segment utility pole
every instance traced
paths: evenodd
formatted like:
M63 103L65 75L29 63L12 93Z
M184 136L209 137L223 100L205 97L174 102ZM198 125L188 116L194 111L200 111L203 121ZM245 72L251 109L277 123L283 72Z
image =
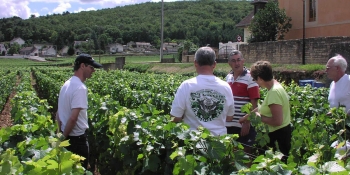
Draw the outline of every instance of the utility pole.
M55 50L54 51L55 51L55 58L57 59L57 55L58 55L58 48L57 48L57 45L52 45L56 47L54 48ZM55 48L56 48L56 49Z
M163 0L162 0L161 5L161 41L160 56L160 62L162 62L163 56L163 23L164 9L164 5Z
M100 27L96 25L98 28L98 34L97 39L98 43L98 47L99 51L98 49L99 59L99 63L102 64L101 62L100 53L100 49L101 51L100 47L101 37L100 39L101 32L101 28Z
M91 55L90 50L90 46L89 37L86 41L86 43L88 47L89 54Z
M303 0L303 32L302 47L303 47L302 52L302 64L305 65L305 0Z
M100 39L98 40L99 44L98 42L99 49L98 54L99 52L99 63L102 64L101 62L100 53Z

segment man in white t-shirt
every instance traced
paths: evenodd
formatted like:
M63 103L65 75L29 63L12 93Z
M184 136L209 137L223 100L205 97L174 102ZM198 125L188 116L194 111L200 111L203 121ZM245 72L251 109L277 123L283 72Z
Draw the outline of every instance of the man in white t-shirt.
M96 68L100 68L103 66L95 61L90 55L86 54L80 54L76 59L74 63L74 76L67 80L61 88L59 95L58 104L58 110L56 114L56 119L58 122L59 130L63 133L64 139L69 139L70 145L66 148L70 151L81 156L85 157L85 159L82 163L83 167L87 170L89 159L89 146L86 133L86 129L89 129L88 122L88 118L87 114L88 104L87 96L88 92L87 88L84 83L86 79L91 77Z
M330 86L330 88L328 100L331 108L336 107L344 106L345 108L345 112L350 115L350 79L349 75L345 74L345 72L347 68L347 62L341 55L337 55L337 56L330 58L328 62L327 63L326 68L327 76L332 80L333 80Z
M214 76L213 72L216 65L216 56L214 50L209 47L200 47L195 54L194 65L199 76L184 81L179 87L175 96L170 114L173 118L173 122L179 122L183 120L185 123L189 124L191 130L196 130L200 125L207 129L215 136L227 134L227 130L225 126L226 121L230 121L233 119L234 111L234 102L232 92L230 86L224 81Z

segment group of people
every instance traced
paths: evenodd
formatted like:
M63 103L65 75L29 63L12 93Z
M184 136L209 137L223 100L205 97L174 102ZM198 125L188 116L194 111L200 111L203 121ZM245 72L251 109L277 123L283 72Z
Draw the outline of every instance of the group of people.
M269 126L269 131L270 143L267 145L276 149L275 142L277 141L279 150L287 156L291 146L291 121L289 101L288 95L281 85L274 79L270 63L266 61L258 61L251 66L250 71L244 66L244 59L242 54L239 50L234 50L229 54L228 63L232 69L226 78L226 82L218 78L213 74L216 64L215 60L216 58L214 50L209 47L202 47L197 50L194 59L194 63L198 76L190 79L183 82L178 89L173 102L170 114L174 118L173 121L178 122L183 121L190 125L190 129L194 130L201 126L210 130L213 135L236 134L240 136L237 141L241 142L245 147L245 152L250 153L255 140L256 132L249 120L249 115L241 112L241 107L247 103L251 103L253 107L252 112L261 117L261 121ZM258 108L258 100L260 97L260 87L269 89L262 104Z
M196 51L194 59L194 66L198 75L181 83L175 95L171 108L170 114L173 118L173 122L183 122L188 124L191 130L195 130L200 126L207 128L213 135L218 136L228 134L239 134L238 141L244 145L244 151L250 154L257 133L249 120L249 116L254 113L256 117L261 117L261 121L268 125L268 134L270 138L270 142L267 146L276 149L275 143L277 142L279 151L284 154L283 160L285 162L290 150L292 133L290 107L288 94L278 81L274 80L271 64L267 61L259 61L253 64L249 71L244 65L244 57L240 51L234 50L229 54L228 63L232 69L226 77L226 82L215 76L213 73L216 66L216 55L214 50L209 47L201 47ZM103 66L98 63L88 54L81 54L76 59L74 63L74 75L64 83L60 90L56 118L58 122L59 130L62 134L62 140L69 139L70 144L67 149L86 158L82 164L85 169L88 169L89 155L89 145L86 132L89 127L87 114L88 104L87 95L88 91L84 83L86 79L91 77L96 68L100 68ZM345 73L347 66L346 60L342 56L338 55L331 58L327 63L326 71L329 78L333 80L330 86L329 102L331 107L346 106L346 111L350 114L350 93L344 95L344 92L349 92L350 86L350 77ZM250 102L252 105L251 114L246 114L241 112L241 107ZM260 97L260 91L259 87L268 89L262 104L258 105L258 101Z
M196 53L194 59L194 63L198 76L185 81L180 85L175 96L170 114L173 118L174 123L182 121L190 125L190 129L194 130L201 126L210 130L213 135L234 134L240 135L237 141L243 144L245 153L251 154L254 142L255 144L256 131L249 121L250 115L255 114L256 117L260 117L262 122L268 125L268 135L271 141L262 149L272 148L279 151L283 154L282 161L286 162L291 148L292 128L290 107L288 94L279 82L274 79L271 64L267 61L258 61L253 64L249 71L244 65L244 58L241 52L237 50L231 51L228 58L228 63L232 70L226 77L226 82L217 78L213 73L216 65L215 58L215 52L209 47L201 47ZM350 114L350 92L350 76L345 73L347 66L347 61L340 55L330 58L326 66L326 72L329 78L334 81L330 84L329 102L331 108L341 106L345 106L347 114ZM250 102L252 105L251 114L246 114L241 112L241 107ZM259 87L268 89L262 103L258 107L258 101L260 98L260 91ZM346 126L348 135L350 135L350 127Z

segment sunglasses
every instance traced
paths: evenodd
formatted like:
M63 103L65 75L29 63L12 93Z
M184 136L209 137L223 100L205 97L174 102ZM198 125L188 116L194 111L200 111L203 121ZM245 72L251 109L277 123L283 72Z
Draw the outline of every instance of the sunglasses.
M84 64L88 67L91 67L89 68L93 70L96 69L92 66L88 64Z

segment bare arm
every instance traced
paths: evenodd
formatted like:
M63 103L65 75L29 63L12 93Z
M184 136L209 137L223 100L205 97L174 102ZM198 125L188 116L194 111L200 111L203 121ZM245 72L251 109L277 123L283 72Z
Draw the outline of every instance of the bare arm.
M76 124L79 114L79 113L82 108L75 108L71 110L73 111L72 112L71 115L68 120L66 124L65 129L63 132L63 134L65 137L69 136L70 133Z
M226 119L226 121L232 121L233 120L233 116L227 116Z
M258 103L258 99L251 99L250 101L252 105L252 108L255 109L259 106L257 105Z
M60 119L59 118L59 114L57 110L56 115L56 120L58 127L57 133L61 132L61 127L62 123Z
M258 110L258 106L257 105L258 99L251 99L251 102L253 110L252 109L251 113L257 112ZM248 114L246 115L242 118L246 118L242 120L244 120L244 123L250 124L250 122L251 121L247 120Z
M239 123L244 123L249 119L247 118L251 115L247 114L245 116L239 119ZM258 111L258 107L255 108L255 109L250 112L252 113L256 113Z
M250 126L250 122L249 120L245 120L245 122L240 124L242 124L241 132L241 136L244 136L249 134ZM255 109L257 108L257 105L258 99L251 99L250 101L252 105L252 108Z
M278 126L282 125L283 119L283 109L282 105L274 104L270 104L269 107L271 111L272 117L261 116L261 118L262 122L272 126Z
M184 117L176 117L172 115L169 116L173 117L173 120L172 121L176 123L181 122L183 118Z

